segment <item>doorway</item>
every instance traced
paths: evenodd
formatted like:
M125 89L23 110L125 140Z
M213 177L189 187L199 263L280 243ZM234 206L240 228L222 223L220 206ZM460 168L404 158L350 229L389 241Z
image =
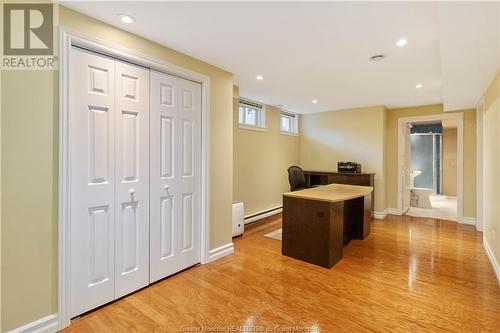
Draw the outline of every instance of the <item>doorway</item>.
M462 114L458 113L446 114L403 118L399 119L398 164L399 175L398 182L398 210L404 215L442 219L461 222L463 214L463 138Z
M455 221L457 220L456 175L457 146L456 141L457 135L456 122L453 118L445 122L441 121L430 123L411 123L410 136L410 177L407 185L410 189L410 207L405 214L411 216L420 216L431 217Z

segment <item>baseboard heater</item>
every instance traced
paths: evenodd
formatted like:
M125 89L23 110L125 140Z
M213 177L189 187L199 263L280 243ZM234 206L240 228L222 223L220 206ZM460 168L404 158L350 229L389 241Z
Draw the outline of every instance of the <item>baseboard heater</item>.
M256 213L249 215L244 217L244 221L245 225L261 220L268 217L282 212L282 206L280 206L271 209Z

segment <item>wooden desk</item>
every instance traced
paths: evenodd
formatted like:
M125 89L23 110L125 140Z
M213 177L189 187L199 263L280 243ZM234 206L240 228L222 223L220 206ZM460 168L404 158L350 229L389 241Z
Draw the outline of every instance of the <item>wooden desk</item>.
M337 172L315 171L304 171L304 173L308 187L316 185L325 185L334 183L341 184L355 185L366 186L374 187L374 179L375 173L355 173ZM371 197L371 209L373 215L374 207L374 192L372 192Z
M338 184L332 184L283 194L283 227L282 254L297 259L328 268L333 267L342 257L343 245L348 243L350 239L363 239L370 234L371 212L371 194L374 187L357 186Z

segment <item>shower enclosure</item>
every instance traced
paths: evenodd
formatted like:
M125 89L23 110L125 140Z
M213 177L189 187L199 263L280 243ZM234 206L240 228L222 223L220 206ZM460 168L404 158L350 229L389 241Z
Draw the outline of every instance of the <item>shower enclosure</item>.
M415 188L421 188L432 189L434 194L440 194L442 191L442 160L441 156L442 140L442 133L411 133L411 169L415 171L417 170L421 171L421 174L415 178L414 185Z

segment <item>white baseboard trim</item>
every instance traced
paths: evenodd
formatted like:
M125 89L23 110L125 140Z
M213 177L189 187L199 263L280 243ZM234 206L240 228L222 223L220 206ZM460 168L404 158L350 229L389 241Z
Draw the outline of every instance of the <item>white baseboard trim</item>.
M47 316L12 330L7 333L52 333L57 331L59 327L58 318L58 314L54 314Z
M475 226L476 224L476 218L468 217L463 217L457 222L464 224L473 225Z
M225 256L232 254L234 251L234 246L232 242L227 244L226 244L216 248L209 251L209 255L208 259L206 263L208 263L219 259Z
M282 206L278 206L262 212L258 212L245 217L244 218L244 224L248 224L257 221L268 217L282 212Z
M400 210L396 208L387 208L386 210L388 215L403 215L401 210Z
M387 209L386 209L382 211L374 211L373 214L373 218L376 219L384 219L388 214Z
M483 245L485 249L487 255L493 268L495 274L498 282L500 286L500 266L497 260L496 259L494 254L487 241L485 237L483 237Z

